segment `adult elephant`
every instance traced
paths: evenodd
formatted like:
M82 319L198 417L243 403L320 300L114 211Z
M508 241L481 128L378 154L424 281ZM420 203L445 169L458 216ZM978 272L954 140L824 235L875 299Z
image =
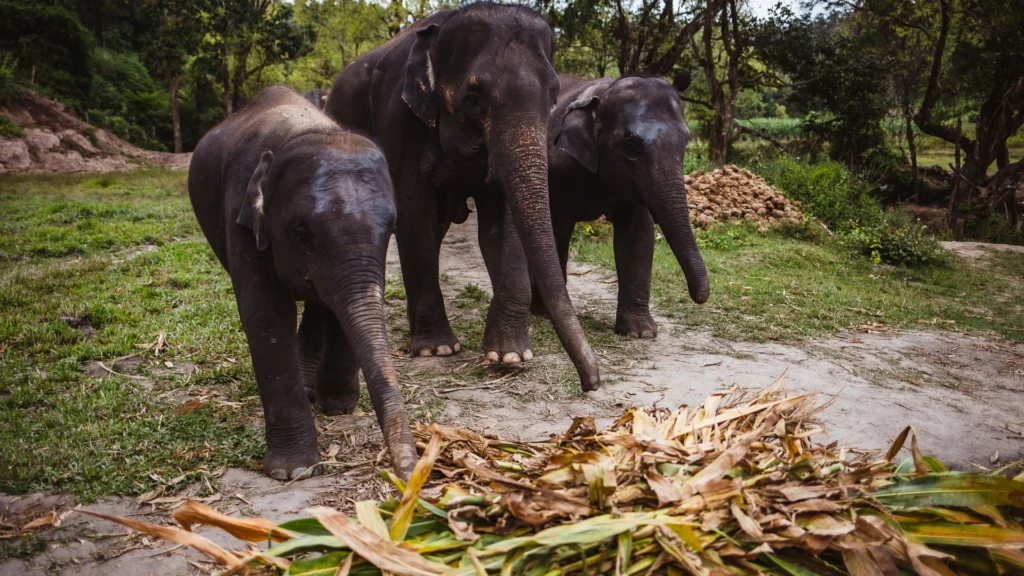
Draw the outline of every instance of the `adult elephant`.
M342 125L370 135L386 154L395 187L399 212L396 233L407 296L413 355L448 355L460 349L447 318L439 282L439 249L451 222L461 223L468 217L467 198L475 199L480 226L479 239L495 293L488 315L483 344L487 357L510 364L532 357L526 323L530 298L528 267L550 309L555 330L576 367L584 390L595 390L599 384L598 366L569 300L559 266L550 217L547 174L547 118L559 90L559 81L551 63L555 43L550 25L526 7L479 3L456 10L444 10L417 22L384 45L354 60L337 76L324 110Z
M686 86L674 86L658 78L627 77L589 80L563 75L557 104L551 113L549 122L551 207L553 226L564 275L574 224L606 216L614 226L614 251L619 288L615 332L633 337L654 338L658 329L650 313L649 302L655 237L654 224L658 223L684 273L691 299L700 305L709 298L709 284L706 269L695 240L689 216L683 169L684 153L690 137L676 90ZM543 293L535 295L533 312L543 312Z

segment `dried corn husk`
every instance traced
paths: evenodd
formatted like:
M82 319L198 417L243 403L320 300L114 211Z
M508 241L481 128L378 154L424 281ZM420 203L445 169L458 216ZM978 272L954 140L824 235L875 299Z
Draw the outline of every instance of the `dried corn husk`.
M811 395L786 397L775 386L748 397L735 389L714 394L697 408L630 410L606 430L597 431L592 419L577 418L566 435L535 443L515 442L435 425L417 427L415 432L426 451L407 486L396 480L403 497L379 504L359 503L356 522L329 508L310 509L311 518L290 522L267 532L268 539L289 538L255 555L249 551L234 554L252 564L287 565L288 576L321 574L474 575L492 573L554 576L564 574L836 575L915 574L926 575L1024 573L1024 483L1001 476L947 471L937 460L921 455L912 429L904 430L884 457L814 442L821 429L813 420L820 408ZM230 527L212 511L205 523L202 504L189 506L188 523ZM899 462L892 462L910 437L912 454ZM262 524L246 521L244 538L251 539L251 529ZM440 497L422 498L423 488ZM431 473L440 463L446 474Z

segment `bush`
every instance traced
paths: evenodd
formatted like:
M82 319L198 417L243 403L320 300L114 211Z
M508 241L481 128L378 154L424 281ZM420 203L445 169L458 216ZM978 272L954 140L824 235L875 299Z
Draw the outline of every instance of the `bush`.
M827 161L815 163L805 163L794 157L782 155L755 163L751 168L773 186L780 189L790 198L799 201L802 209L822 220L840 234L853 227L873 222L881 214L881 206L870 194L871 185L857 178L841 162Z
M916 221L911 215L901 211L887 210L875 222L849 230L842 238L842 242L859 252L870 257L876 264L885 263L910 267L933 265L947 265L950 261L949 253L940 246L937 240L924 225Z
M14 123L5 115L0 115L0 137L18 138L24 136L24 132L22 128Z
M800 202L803 211L821 220L834 230L836 238L845 245L871 258L876 264L884 263L909 267L931 265L943 265L949 261L947 254L927 228L905 212L884 210L878 200L871 196L872 185L851 172L841 163L834 161L807 163L791 156L777 155L757 162L751 168L772 185L783 191L787 196ZM809 221L800 225L794 225L781 232L788 235L821 240L821 236Z
M0 53L0 105L6 104L16 89L15 79L17 64L17 60L11 53Z

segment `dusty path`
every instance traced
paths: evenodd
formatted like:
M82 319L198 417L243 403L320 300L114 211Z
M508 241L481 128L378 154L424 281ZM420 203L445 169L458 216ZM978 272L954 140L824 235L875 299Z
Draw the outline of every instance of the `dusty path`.
M922 449L957 468L992 467L1024 457L1024 346L997 339L949 332L849 333L797 346L728 342L703 333L692 333L659 317L661 336L650 342L624 341L595 347L602 361L603 386L599 391L579 398L569 391L573 376L567 357L559 351L539 355L524 369L507 372L461 391L469 370L483 370L480 355L468 351L448 358L398 359L408 404L415 407L443 397L437 420L491 433L528 438L564 431L574 415L596 415L601 425L633 405L672 406L702 402L709 392L735 386L762 388L781 375L792 392L814 391L835 402L822 417L832 439L846 446L882 448L908 423L917 429ZM206 574L214 568L196 554L126 533L121 527L72 513L65 517L61 528L45 533L47 550L30 559L0 563L0 575L55 573L90 575L162 574ZM280 521L298 516L311 502L343 506L380 495L381 484L364 468L284 486L250 471L228 470L216 483L221 498L212 505L229 513L257 515ZM476 244L475 217L451 230L442 249L443 286L452 318L479 311L460 311L452 302L463 285L476 284L489 292L489 280ZM577 310L611 323L614 318L614 274L592 267L572 265L568 287ZM339 438L368 436L370 457L380 449L374 418L364 414L320 420L321 435L334 434ZM108 498L84 508L124 515L147 516L147 521L166 522L174 501L157 507L136 504L133 498ZM0 497L0 513L9 505L8 516L66 510L74 505L73 499L31 494L12 503L10 498ZM400 272L394 243L389 256L389 282L396 283ZM218 531L199 530L218 543L237 548L243 547ZM398 320L405 314L396 304L389 313Z

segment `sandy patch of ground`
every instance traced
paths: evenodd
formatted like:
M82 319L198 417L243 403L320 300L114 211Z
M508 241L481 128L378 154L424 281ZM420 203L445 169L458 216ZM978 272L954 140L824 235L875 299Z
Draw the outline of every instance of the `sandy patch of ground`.
M945 241L940 243L944 248L953 252L967 259L976 259L985 256L993 251L998 251L1024 253L1024 246L1004 244L1000 244L977 242L967 242Z
M419 407L436 398L444 398L442 413L433 415L441 422L510 437L535 438L564 431L575 415L595 415L603 425L632 405L672 406L701 403L708 393L734 386L761 388L785 373L784 381L791 392L816 392L835 403L822 416L832 440L851 447L882 448L908 423L916 428L922 450L957 468L990 467L1024 458L1024 346L992 337L946 332L847 333L797 346L728 342L658 318L661 328L657 340L640 342L623 341L598 349L604 383L599 391L575 398L567 392L569 379L575 377L563 352L541 355L526 366L460 391L465 375L487 363L467 352L446 358L396 359L409 406ZM384 491L371 466L382 445L373 417L365 414L317 419L322 436L339 445L338 461L346 465L331 469L332 475L284 485L249 471L229 470L215 482L222 498L212 505L228 513L256 515L280 521L298 516L307 505L324 503L347 508L356 500L379 497ZM0 563L0 574L200 574L213 569L196 554L137 536L127 536L124 529L74 513L66 516L63 527L44 533L48 550L31 558ZM446 297L451 303L456 287L474 283L487 290L490 283L476 244L475 216L464 225L453 227L442 249L441 270L451 278L445 284ZM568 287L577 309L614 321L615 297L614 274L593 267L571 265ZM16 499L0 495L0 509L11 514L66 510L76 505L72 498L34 494ZM125 515L147 515L149 521L168 522L170 513L121 497L103 499L85 508ZM242 545L220 532L198 529L213 540L239 549ZM394 280L400 272L393 243L389 257L389 279ZM395 305L389 314L405 314ZM460 314L452 303L448 314Z

